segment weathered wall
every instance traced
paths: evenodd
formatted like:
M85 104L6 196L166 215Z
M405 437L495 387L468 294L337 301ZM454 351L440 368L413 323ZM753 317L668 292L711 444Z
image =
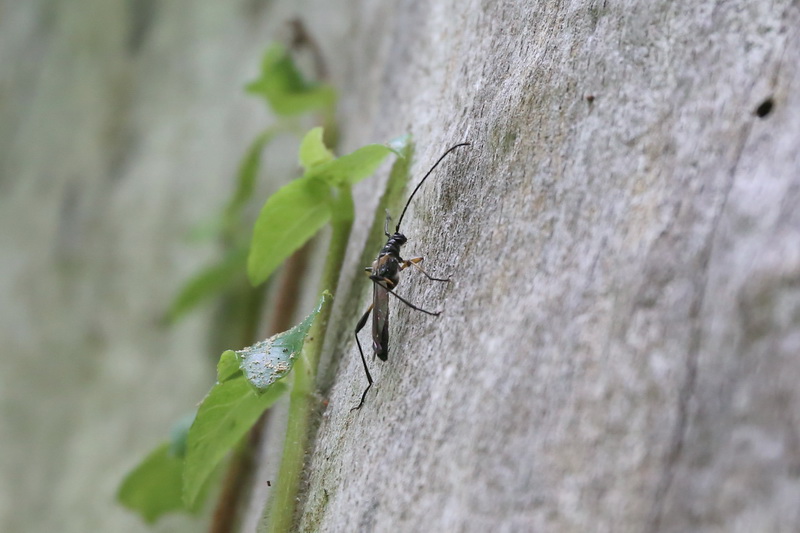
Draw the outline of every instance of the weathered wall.
M309 531L796 531L800 518L800 392L800 179L798 153L800 142L800 6L787 2L426 2L358 3L351 29L336 42L354 69L336 74L344 95L345 138L354 145L410 131L418 143L413 175L418 178L446 146L468 138L473 149L454 155L425 187L404 224L408 255L425 254L430 272L455 276L455 283L443 288L410 271L397 291L424 307L446 309L438 320L393 304L391 361L371 363L377 382L361 411L350 413L366 382L350 332L369 298L358 260L365 227L357 233L344 284L357 283L358 304L337 298L340 332L328 339L332 387L313 455L300 529ZM380 190L365 182L360 205L367 224ZM754 111L769 98L772 110L761 118Z

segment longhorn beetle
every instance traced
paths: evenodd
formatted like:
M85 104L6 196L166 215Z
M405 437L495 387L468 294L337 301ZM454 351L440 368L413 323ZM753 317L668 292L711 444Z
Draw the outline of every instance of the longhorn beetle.
M372 312L372 335L374 355L384 361L388 360L389 312L389 293L414 310L433 316L438 316L441 312L431 312L416 306L394 292L400 280L399 272L410 266L414 266L430 280L449 283L450 279L433 278L418 265L424 257L417 257L405 260L400 256L400 249L407 241L406 236L400 232L400 225L413 197L433 171L446 156L458 147L469 146L471 143L460 143L451 147L442 155L425 175L410 195L397 223L394 234L388 232L390 218L388 211L383 231L388 240L371 266L364 268L373 284L373 302L358 322L355 329L355 336L368 382L367 386L363 393L359 404L351 410L359 410L363 404L367 394L373 383L359 339L358 334L364 327L369 316Z

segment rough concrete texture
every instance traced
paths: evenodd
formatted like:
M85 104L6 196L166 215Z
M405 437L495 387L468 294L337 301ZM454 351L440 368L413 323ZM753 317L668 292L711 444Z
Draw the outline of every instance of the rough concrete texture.
M355 306L340 295L335 316L340 329L327 339L332 388L308 469L307 489L299 522L301 531L796 531L800 522L800 255L800 56L800 9L796 2L542 2L356 2L353 24L333 48L354 70L339 72L345 138L354 145L410 131L418 143L413 175L418 179L446 146L467 139L474 147L452 157L425 186L404 223L407 256L424 254L430 273L455 277L447 288L407 271L397 293L426 308L446 310L437 320L392 302L390 362L370 361L377 382L360 412L351 413L366 382L351 331L370 298L355 244L342 283L358 292ZM360 189L364 224L354 237L361 244L380 190L370 182Z

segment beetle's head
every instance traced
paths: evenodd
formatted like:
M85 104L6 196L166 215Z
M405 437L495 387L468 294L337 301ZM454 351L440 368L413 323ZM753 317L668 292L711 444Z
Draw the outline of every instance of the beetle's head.
M407 241L407 240L406 236L401 233L397 232L392 235L391 240L395 242L398 246L400 246L404 245Z

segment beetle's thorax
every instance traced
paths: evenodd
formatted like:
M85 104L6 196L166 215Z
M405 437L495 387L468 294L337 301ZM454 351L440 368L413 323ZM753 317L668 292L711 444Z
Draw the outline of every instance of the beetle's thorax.
M400 248L407 242L407 238L403 234L399 233L394 233L388 240L383 248L379 254L379 257L386 255L392 255L398 258L400 257Z
M390 290L399 283L400 264L402 260L400 254L400 249L407 241L406 237L400 233L396 233L390 237L374 262L371 269L372 273L371 278L379 281L384 280L388 280L390 286Z

